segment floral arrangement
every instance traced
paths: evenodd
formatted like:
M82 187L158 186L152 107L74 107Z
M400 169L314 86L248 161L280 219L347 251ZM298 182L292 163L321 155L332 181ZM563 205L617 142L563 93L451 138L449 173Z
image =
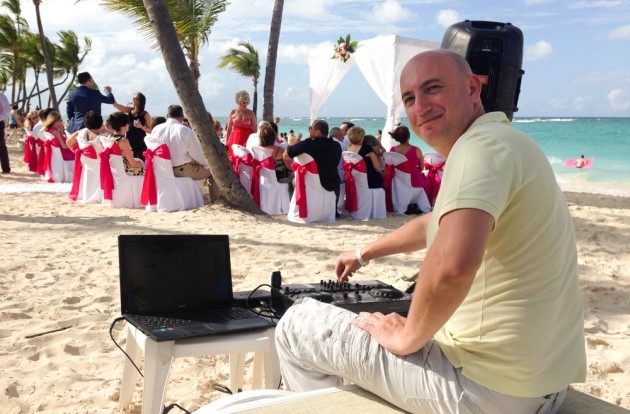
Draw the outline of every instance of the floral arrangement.
M334 47L334 53L331 59L337 59L345 63L349 59L353 53L355 53L358 46L358 41L351 41L350 33L344 38L340 37Z

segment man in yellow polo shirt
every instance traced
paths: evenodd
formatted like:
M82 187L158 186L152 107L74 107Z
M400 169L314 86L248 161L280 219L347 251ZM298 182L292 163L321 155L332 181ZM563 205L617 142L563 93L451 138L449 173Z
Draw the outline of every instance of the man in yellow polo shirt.
M344 281L372 259L427 248L407 318L396 314L364 313L359 315L306 298L297 302L285 313L276 330L276 340L286 389L304 390L337 385L343 377L408 411L422 413L553 413L560 407L570 383L585 381L586 369L582 303L577 272L577 254L572 223L568 208L546 157L531 138L512 127L503 112L485 113L480 98L481 84L463 57L445 49L419 53L406 64L401 76L401 95L412 130L446 159L442 184L433 212L420 217L385 236L354 251L342 253L336 263L337 277Z

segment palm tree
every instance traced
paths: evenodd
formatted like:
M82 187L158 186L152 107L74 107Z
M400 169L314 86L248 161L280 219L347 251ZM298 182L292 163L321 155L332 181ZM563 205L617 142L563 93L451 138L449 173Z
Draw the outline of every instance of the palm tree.
M259 54L250 42L242 41L237 44L238 46L244 49L230 48L225 55L220 58L219 68L229 68L246 77L251 77L253 82L254 91L253 98L253 111L255 115L257 111L257 88L260 75L260 69Z
M63 72L67 75L72 74L72 77L65 90L59 100L61 102L73 85L77 75L79 66L83 61L86 56L91 50L91 39L86 36L83 40L84 42L82 48L79 44L77 35L72 31L59 31L58 35L60 39L60 45L56 47L55 62L56 73L59 77Z
M207 43L210 32L220 13L224 11L229 3L225 0L165 0L167 11L174 26L177 38L189 61L189 68L193 76L193 80L197 85L200 77L199 62L200 48ZM147 38L155 40L156 36L152 27L148 12L142 0L102 0L101 4L109 11L121 12L125 15L134 19L134 23ZM159 46L155 42L154 47Z
M205 155L208 160L212 175L218 185L221 192L221 196L228 204L254 214L264 214L255 204L234 173L225 150L218 137L206 110L191 71L187 70L185 55L180 45L174 25L170 18L166 0L143 0L158 44L162 52L167 69L187 115L200 142Z
M264 86L263 97L263 119L271 123L274 118L274 96L275 80L277 56L279 40L281 28L284 0L275 0L271 23L268 47Z
M40 12L40 8L41 0L32 0L35 7L41 47L43 51L46 70L47 80L49 88L49 101L51 101L51 106L57 111L59 110L58 105L53 78L53 68L47 41L43 28Z
M19 0L3 0L1 5L9 10L12 15L4 14L0 15L0 49L7 52L12 55L13 59L12 93L11 98L12 103L16 100L16 89L19 72L20 48L22 41L22 33L28 29L28 24L25 19L21 16L21 8Z

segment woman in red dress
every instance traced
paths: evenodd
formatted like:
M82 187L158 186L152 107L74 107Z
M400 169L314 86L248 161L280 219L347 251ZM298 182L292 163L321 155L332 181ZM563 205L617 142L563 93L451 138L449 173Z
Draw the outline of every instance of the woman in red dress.
M245 146L249 135L253 133L256 127L256 116L254 112L247 108L250 101L249 94L244 90L243 90L236 93L235 98L238 107L230 111L228 118L228 123L226 129L228 136L227 144L228 150L228 154L232 157L232 144L236 144Z

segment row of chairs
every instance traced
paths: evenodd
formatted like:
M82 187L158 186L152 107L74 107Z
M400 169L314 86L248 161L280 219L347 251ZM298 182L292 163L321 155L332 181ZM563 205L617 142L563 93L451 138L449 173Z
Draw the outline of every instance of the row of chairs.
M75 160L64 160L59 147L54 145L57 141L51 134L44 132L43 145L38 143L32 136L25 139L25 161L30 167L38 164L31 159L44 159L45 167L43 177L50 182L73 182L69 196L72 200L83 203L100 203L116 207L131 208L144 208L149 211L177 211L198 208L204 204L199 184L187 177L174 177L168 147L158 139L150 135L145 136L146 150L145 154L146 163L144 176L131 176L126 174L123 161L123 155L117 143L102 135L96 140L87 142L82 140L73 148ZM40 169L34 166L35 172L40 173Z
M345 173L344 182L341 186L339 202L336 207L334 192L325 190L321 185L316 163L310 155L304 154L295 157L292 168L295 172L295 192L289 201L288 184L278 182L275 175L275 168L272 157L263 148L254 147L251 152L241 145L232 144L234 170L242 184L262 210L271 215L286 214L290 222L307 223L315 221L334 222L336 210L349 214L353 218L362 220L386 218L388 212L396 214L405 214L408 204L415 203L424 211L430 211L432 203L424 189L411 187L410 168L407 158L403 155L392 152L385 154L386 173L384 189L372 189L368 187L365 161L357 154L346 151L342 153ZM438 165L434 160L432 165Z

